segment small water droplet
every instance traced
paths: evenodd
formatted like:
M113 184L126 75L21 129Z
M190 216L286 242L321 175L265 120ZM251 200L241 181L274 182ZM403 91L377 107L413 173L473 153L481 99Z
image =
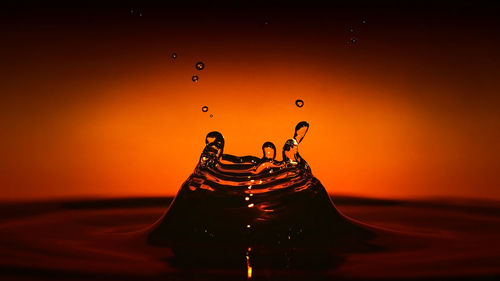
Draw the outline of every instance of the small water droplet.
M142 13L139 13L139 16L142 17Z
M192 78L193 83L194 82L198 82L199 78L198 75L193 75Z
M350 28L349 31L350 33L354 33L354 29L352 28Z
M295 102L296 106L299 107L303 107L304 103L304 101L300 99L297 99Z
M210 114L210 118L214 117L213 116L213 114Z
M130 13L133 14L134 12L133 8L132 10L131 8Z
M347 45L353 45L357 43L358 41L359 40L355 37L351 37L351 39L350 37L348 41L347 39Z
M202 108L202 112L207 112L208 110L208 106L203 106Z
M178 55L178 54L174 52L174 54L173 52L171 56L174 60L177 59Z
M366 24L366 20L363 19L362 22L362 24Z
M267 142L263 144L262 148L263 154L263 158L272 159L273 161L276 155L276 149L275 145L271 142Z
M205 66L203 62L199 61L200 62L197 62L195 66L197 70L203 70Z

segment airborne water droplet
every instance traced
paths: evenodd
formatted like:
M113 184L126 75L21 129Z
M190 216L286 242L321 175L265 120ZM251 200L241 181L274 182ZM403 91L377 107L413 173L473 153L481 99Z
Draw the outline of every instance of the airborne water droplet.
M203 70L205 66L203 62L199 61L200 62L197 62L195 66L197 70Z
M198 82L199 78L198 75L193 75L192 78L193 83L194 82Z
M202 112L207 112L208 111L208 107L207 106L203 106L202 108Z
M172 53L171 57L175 60L176 58L177 60L178 54L177 53Z
M210 118L214 117L213 116L213 114L210 114Z
M303 107L304 103L304 101L300 99L297 99L295 102L296 106L299 107Z

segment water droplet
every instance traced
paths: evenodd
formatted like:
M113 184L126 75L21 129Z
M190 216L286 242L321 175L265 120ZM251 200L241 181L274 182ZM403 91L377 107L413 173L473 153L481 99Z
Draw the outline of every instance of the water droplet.
M202 108L202 112L207 112L208 111L208 107L207 106L203 106Z
M197 62L195 66L197 70L203 70L205 66L203 62L199 61L200 62Z
M213 114L210 114L210 118L214 117L213 116Z
M199 78L198 75L193 75L192 78L193 83L194 82L198 82Z
M357 42L357 38L353 37L350 39L350 43L355 44Z
M303 107L304 103L304 101L300 99L297 99L295 102L296 106L299 107Z
M307 132L309 127L309 123L305 121L301 121L296 125L294 135L294 139L299 143L302 141Z
M350 33L354 33L354 29L352 28L350 28L349 31Z
M262 145L263 154L263 158L271 159L274 160L276 155L276 149L275 145L271 142L267 142Z
M214 165L214 163L210 163L214 158L218 158L222 156L225 142L223 136L220 132L215 131L211 131L213 132L208 133L206 137L205 142L206 146L202 153L202 156L207 157L209 162L207 163L210 165ZM201 160L200 163L202 163L203 164Z
M142 13L139 13L139 16L142 17Z
M208 133L206 137L205 143L207 144L215 142L218 143L220 143L220 146L223 147L224 145L224 139L223 135L219 132L215 131L211 131L213 132Z
M362 22L362 24L366 24L366 20L363 19Z
M173 52L171 56L174 60L177 59L178 55L178 54L174 52L174 54Z
M133 8L132 10L131 8L130 13L133 14L134 12Z

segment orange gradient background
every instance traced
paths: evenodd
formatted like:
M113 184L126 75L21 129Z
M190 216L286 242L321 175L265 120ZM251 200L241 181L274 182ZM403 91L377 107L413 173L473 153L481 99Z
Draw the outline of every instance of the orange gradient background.
M1 116L2 136L0 171L1 200L10 200L73 197L114 197L174 195L194 168L204 145L204 136L211 130L220 131L226 139L225 154L261 156L261 144L271 140L280 150L286 139L293 137L294 124L303 120L310 122L310 129L299 149L329 193L385 198L458 197L500 199L500 102L498 38L484 37L486 31L469 27L476 18L449 22L436 26L434 21L419 26L420 19L411 15L388 19L385 14L348 12L344 17L323 25L328 16L309 16L309 25L302 25L297 11L270 10L266 13L237 12L225 17L211 11L200 19L194 11L195 21L168 17L176 12L144 8L143 18L130 18L127 6L113 14L111 20L99 14L89 19L37 14L35 19L3 30L7 44L1 47L3 55ZM346 45L349 35L347 29L354 24L359 42L352 46ZM206 63L205 69L197 72L193 66L200 60ZM295 99L304 99L304 108L295 107ZM193 74L200 75L199 83L190 82ZM169 56L175 51L180 56L175 61ZM210 107L207 113L200 111L203 105ZM360 24L363 15L368 23Z

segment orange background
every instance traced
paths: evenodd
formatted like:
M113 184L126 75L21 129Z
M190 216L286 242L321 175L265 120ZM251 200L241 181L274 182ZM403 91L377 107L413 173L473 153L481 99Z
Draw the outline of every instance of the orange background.
M362 15L353 13L324 25L325 17L308 16L309 24L304 27L297 11L270 10L266 15L243 12L224 17L212 11L200 18L198 12L186 12L191 18L168 18L176 11L164 11L164 15L152 8L144 8L142 19L130 16L127 6L110 20L99 14L89 19L37 14L35 19L3 30L7 43L2 48L4 66L2 72L0 185L2 189L0 199L6 200L93 196L115 197L173 195L192 171L204 146L204 135L213 130L221 131L226 141L225 154L261 156L261 144L271 140L280 150L286 139L293 137L294 124L303 120L310 122L310 130L298 149L311 166L314 174L331 193L390 198L433 197L459 197L500 199L500 118L498 37L484 36L492 31L470 27L477 18L459 18L458 22L436 19L422 25L418 16L389 18L384 14L368 13L366 25L361 24ZM358 43L348 46L349 26L355 26ZM193 66L200 60L206 63L206 69L197 72ZM304 99L304 108L295 107L295 99ZM196 72L200 77L199 83L190 82ZM175 51L180 56L174 62L169 56ZM200 111L203 105L210 107L207 113Z

